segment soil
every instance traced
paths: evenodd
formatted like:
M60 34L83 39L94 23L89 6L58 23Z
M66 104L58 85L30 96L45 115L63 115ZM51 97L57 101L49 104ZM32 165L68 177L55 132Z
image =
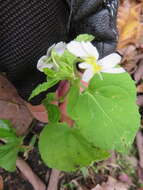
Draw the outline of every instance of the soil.
M2 169L0 169L0 174L2 177L4 181L4 190L34 190L32 186L31 185L21 173L17 169L15 172L11 172L11 173L6 171ZM45 177L48 170L48 167L45 166L41 160L39 155L38 150L39 149L35 148L29 153L28 159L26 161L30 166L35 173L45 182Z
M0 168L0 176L2 176L4 183L4 190L34 190L32 186L27 180L21 173L17 168L15 172L8 172L3 169ZM36 175L40 177L42 181L46 183L47 180L45 178L47 177L45 177L49 169L42 161L40 157L40 155L38 151L38 146L36 141L35 146L28 154L28 159L27 157L26 161ZM24 144L27 145L34 134L39 134L43 127L43 124L38 122L37 122L30 132L29 132L24 141ZM23 157L23 154L20 154L21 157Z

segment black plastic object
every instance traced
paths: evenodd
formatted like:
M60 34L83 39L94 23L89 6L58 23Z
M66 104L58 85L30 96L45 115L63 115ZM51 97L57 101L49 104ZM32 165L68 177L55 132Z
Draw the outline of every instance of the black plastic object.
M97 47L100 54L100 57L103 57L111 53L115 50L118 38L118 35L116 25L117 13L119 0L80 0L71 0L72 2L72 19L71 21L72 29L76 35L80 33L89 33L94 35L95 36L95 40L93 44Z

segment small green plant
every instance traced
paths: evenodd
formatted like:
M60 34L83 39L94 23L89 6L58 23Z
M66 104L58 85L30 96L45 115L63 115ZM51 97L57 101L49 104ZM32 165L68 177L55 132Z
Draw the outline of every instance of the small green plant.
M108 150L114 150L125 153L129 149L133 142L135 136L140 124L140 118L136 104L136 90L134 82L126 71L117 65L120 61L120 56L116 53L111 54L100 60L97 49L90 43L95 38L91 35L85 34L78 36L76 39L67 44L61 42L49 48L47 55L44 56L38 61L37 68L46 75L47 81L39 85L31 94L30 99L47 90L51 87L63 80L67 81L69 88L66 94L61 97L57 97L55 93L49 93L43 101L49 117L49 123L44 128L39 137L39 150L42 158L49 167L65 171L74 171L89 165L94 161L97 162L106 159L110 156ZM73 127L61 119L61 112L58 106L52 103L53 101L57 101L61 103L67 102L66 107L67 114L73 122ZM80 74L77 68L77 63L79 68L83 71L83 75Z
M0 153L0 166L9 171L14 171L16 167L16 163L17 157L18 152L21 150L22 146L23 138L21 137L17 137L14 128L13 129L12 124L7 120L0 120Z

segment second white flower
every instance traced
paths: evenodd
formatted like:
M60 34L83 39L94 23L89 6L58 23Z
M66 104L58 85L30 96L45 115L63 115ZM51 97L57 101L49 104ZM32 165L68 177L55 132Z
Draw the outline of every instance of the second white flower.
M123 68L119 67L114 67L121 62L121 57L119 54L115 53L113 53L103 58L98 60L99 56L99 54L96 48L96 47L93 46L91 42L85 42L71 41L67 46L68 51L75 55L75 56L79 57L84 61L79 64L79 68L84 69L85 69L84 74L83 72L82 80L86 82L90 82L89 81L93 76L96 73L100 74L101 72L112 73L121 73L126 71Z

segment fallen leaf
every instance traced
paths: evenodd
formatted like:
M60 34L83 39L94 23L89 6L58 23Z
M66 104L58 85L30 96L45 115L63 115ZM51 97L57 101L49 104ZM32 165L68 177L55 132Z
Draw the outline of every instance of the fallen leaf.
M125 173L121 173L118 178L121 182L126 183L129 185L132 185L133 184L131 178Z
M138 106L143 107L143 95L138 95L137 97L137 101L136 102Z
M91 189L92 190L105 190L101 187L102 186L98 184L99 185L95 185L97 186Z
M138 82L143 79L143 60L141 60L136 71L135 70L134 77L135 81Z
M0 119L6 119L11 120L12 123L16 129L17 134L20 135L24 134L26 132L30 125L33 119L33 118L30 112L26 106L24 101L20 97L17 92L13 85L4 77L0 75Z
M142 26L141 21L141 3L136 4L135 2L128 0L124 1L122 1L124 2L120 5L118 13L118 23L119 35L119 39L118 48L120 49L125 47L129 44L134 43L132 44L136 44L139 39L141 35Z
M34 106L30 105L32 104L26 103L27 107L33 116L35 118L39 121L44 122L42 123L47 123L48 121L47 111L46 110L44 106L42 105Z
M110 176L109 175L108 180L107 182L102 184L101 187L105 190L128 190L129 186L128 184L124 183L121 182Z
M127 162L128 163L136 170L138 166L138 162L137 157L136 157L132 155L125 155L125 157L124 155L125 159Z
M141 84L137 86L137 92L139 93L143 93L143 83L141 83Z
M3 190L4 187L3 180L2 176L0 176L0 190Z

